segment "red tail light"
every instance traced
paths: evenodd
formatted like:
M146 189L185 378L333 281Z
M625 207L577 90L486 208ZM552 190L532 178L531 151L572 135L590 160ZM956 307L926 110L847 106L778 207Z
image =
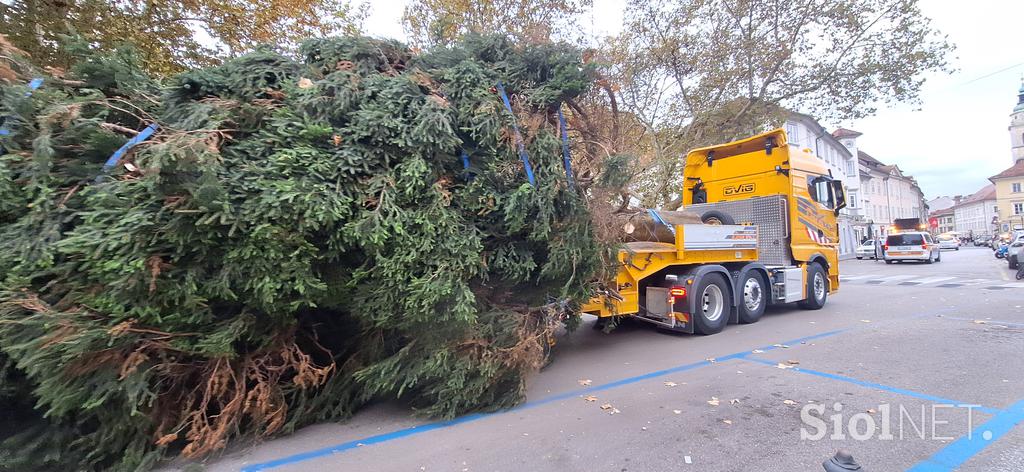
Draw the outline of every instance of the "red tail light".
M928 244L926 243L922 243L922 249L928 249Z
M886 244L884 245L883 246L883 250L887 251L889 248L890 247Z
M687 295L687 291L685 287L677 286L670 288L670 304L674 304L678 301L685 300Z

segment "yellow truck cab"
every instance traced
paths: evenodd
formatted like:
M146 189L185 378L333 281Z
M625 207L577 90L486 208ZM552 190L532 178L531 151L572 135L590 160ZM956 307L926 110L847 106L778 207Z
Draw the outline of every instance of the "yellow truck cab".
M620 268L614 281L582 309L603 319L630 315L670 330L692 333L715 334L729 323L756 323L768 305L797 302L805 309L820 309L839 286L837 213L846 205L842 183L832 178L825 164L809 150L790 145L782 128L737 141L693 150L686 155L682 212L649 211L653 219L671 230L669 240L625 242L619 252ZM687 223L699 215L701 223Z

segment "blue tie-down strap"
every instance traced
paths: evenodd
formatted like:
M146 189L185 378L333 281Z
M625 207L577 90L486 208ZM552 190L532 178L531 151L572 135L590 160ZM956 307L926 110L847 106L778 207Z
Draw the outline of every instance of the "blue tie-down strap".
M108 160L104 164L101 172L106 173L113 169L121 158L133 147L149 138L159 127L155 122L146 127L112 154Z
M559 105L558 112L559 125L562 143L562 148L563 158L566 175L568 186L571 191L574 187L574 184L570 158L570 153L568 136L567 131L567 123L561 108Z
M33 78L27 85L29 89L25 94L26 97L31 96L33 91L41 87L44 82L44 78ZM0 128L0 136L8 136L12 133L5 125ZM0 151L2 151L1 147Z
M461 158L464 170L466 180L469 181L473 179L473 174L469 171L470 163L470 159L468 154L465 150L461 150Z
M661 224L667 227L671 231L674 236L675 233L675 228L671 225L664 221L660 216L656 210L652 209L648 209L648 212L656 223Z
M536 186L534 175L523 140L518 127L516 123L514 114L509 99L501 82L496 83L496 89L499 93L502 100L506 108L513 118L513 124L515 139L519 155L524 165L528 180L531 185Z

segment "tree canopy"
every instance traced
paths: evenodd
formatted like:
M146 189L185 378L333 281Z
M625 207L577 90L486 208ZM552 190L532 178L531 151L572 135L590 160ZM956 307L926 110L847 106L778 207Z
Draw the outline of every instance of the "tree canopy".
M138 52L143 66L149 71L165 75L193 67L212 65L250 50L259 44L270 43L294 48L302 38L342 32L353 33L366 12L354 8L345 0L276 0L264 1L242 0L153 0L142 2L115 0L15 0L9 4L0 2L0 29L14 45L31 56L37 64L64 69L71 65L73 57L61 49L61 36L80 35L95 49L109 51L124 43L132 44Z

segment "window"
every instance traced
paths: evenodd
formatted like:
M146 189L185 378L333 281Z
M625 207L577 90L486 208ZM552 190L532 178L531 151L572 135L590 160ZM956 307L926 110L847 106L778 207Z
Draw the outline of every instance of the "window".
M826 208L833 208L831 196L831 181L828 177L820 176L809 180L808 185L808 190L812 198Z
M1021 183L1017 182L1011 184L1011 186L1012 192L1016 193L1020 193L1021 191Z
M1014 216L1015 215L1017 215L1024 214L1024 203L1018 203L1013 203Z
M786 135L787 133L788 142L798 144L800 140L799 135L799 127L794 123L786 123L785 127Z
M857 193L850 193L848 197L849 201L849 207L854 208L858 208Z

